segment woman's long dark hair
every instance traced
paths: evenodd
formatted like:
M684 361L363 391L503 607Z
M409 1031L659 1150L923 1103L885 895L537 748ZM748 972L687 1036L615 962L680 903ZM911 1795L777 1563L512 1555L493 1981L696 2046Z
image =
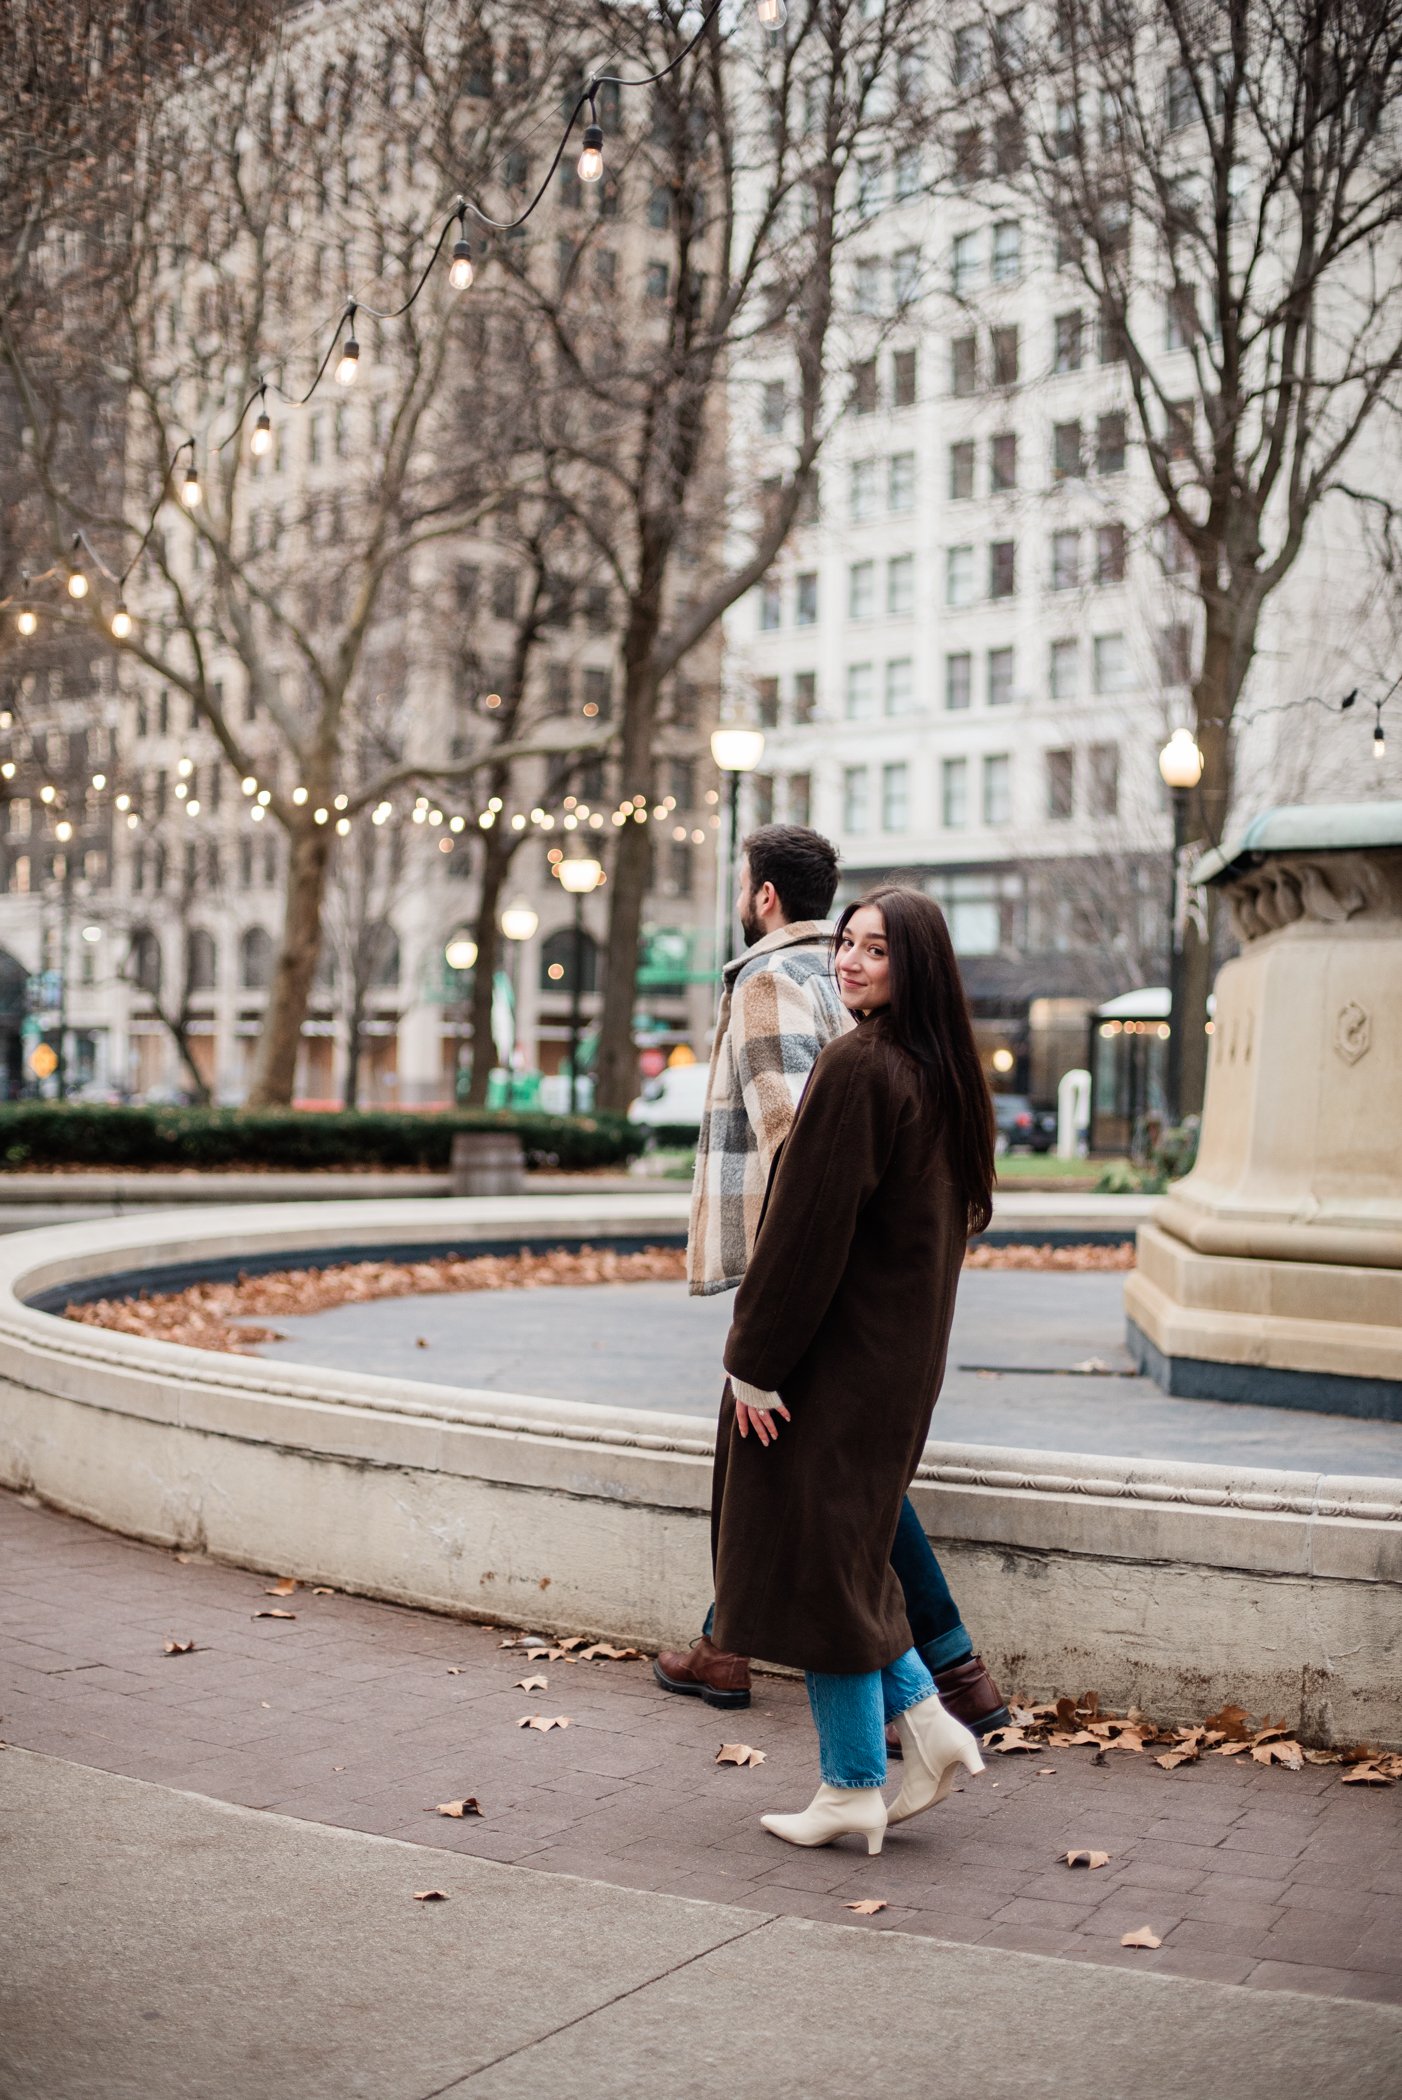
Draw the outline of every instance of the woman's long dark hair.
M976 1046L968 1004L945 917L935 900L912 888L882 884L845 907L834 931L834 957L850 918L863 906L874 906L882 915L889 960L889 1004L882 1017L886 1034L918 1062L931 1097L945 1125L949 1160L966 1206L969 1235L984 1231L991 1220L995 1130L992 1102Z

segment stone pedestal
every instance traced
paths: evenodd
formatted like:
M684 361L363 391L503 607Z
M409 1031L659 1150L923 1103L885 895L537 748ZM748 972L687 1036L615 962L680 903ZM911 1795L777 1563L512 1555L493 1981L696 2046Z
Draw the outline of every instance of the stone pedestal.
M1219 974L1199 1160L1139 1233L1139 1266L1126 1285L1129 1349L1143 1368L1168 1392L1402 1420L1402 803L1276 810L1255 821L1239 848L1207 856L1195 878L1223 891L1244 950Z

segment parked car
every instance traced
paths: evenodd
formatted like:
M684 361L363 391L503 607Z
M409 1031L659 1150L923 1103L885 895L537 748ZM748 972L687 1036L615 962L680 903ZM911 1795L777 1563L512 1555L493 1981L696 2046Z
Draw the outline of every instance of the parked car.
M1047 1153L1054 1149L1059 1131L1056 1109L1036 1106L1028 1096L1015 1094L994 1094L997 1150L1001 1152L1023 1147L1035 1153Z
M669 1067L645 1086L643 1094L630 1105L628 1115L631 1122L645 1126L654 1133L687 1142L694 1141L699 1131L709 1067L703 1062L698 1063Z

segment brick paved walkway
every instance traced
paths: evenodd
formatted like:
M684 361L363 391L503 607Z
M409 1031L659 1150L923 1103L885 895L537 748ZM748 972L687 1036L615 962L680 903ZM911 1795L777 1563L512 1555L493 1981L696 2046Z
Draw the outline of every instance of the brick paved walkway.
M779 1846L757 1823L763 1809L801 1807L815 1782L814 1744L802 1689L787 1680L762 1679L749 1712L724 1716L658 1692L646 1663L532 1663L501 1650L495 1632L346 1595L266 1597L269 1576L174 1558L0 1493L0 1736L22 1747L236 1803L520 1865L845 1924L845 1902L874 1895L890 1905L870 1926L1221 1981L1402 2003L1402 1792L1343 1788L1336 1767L1291 1774L1215 1757L1171 1775L1129 1753L1092 1766L1089 1750L991 1759L988 1775L889 1840L875 1862L846 1845L807 1853ZM712 1757L722 1738L747 1740L768 1755L760 1769L716 1768ZM1092 1874L1056 1863L1071 1846L1110 1851L1111 1865ZM457 1823L431 1814L435 1802L477 1795L484 1817ZM1155 1953L1121 1950L1120 1934L1149 1923L1164 1943ZM514 1725L526 1712L569 1715L572 1727L544 1734ZM195 1639L197 1653L164 1657L164 1638ZM523 1694L513 1680L539 1671L549 1690ZM295 1621L254 1620L267 1607L294 1610Z

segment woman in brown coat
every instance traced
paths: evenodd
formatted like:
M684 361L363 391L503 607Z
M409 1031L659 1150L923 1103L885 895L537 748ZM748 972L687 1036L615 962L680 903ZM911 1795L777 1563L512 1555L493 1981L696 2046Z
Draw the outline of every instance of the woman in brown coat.
M965 1241L990 1218L994 1121L950 938L940 908L920 891L883 886L845 910L834 939L839 994L859 1024L820 1053L772 1177L753 1255L739 1289L723 1362L729 1375L719 1423L713 1504L718 1646L803 1668L817 1728L823 1784L807 1812L762 1818L775 1835L809 1846L855 1830L879 1853L886 1826L945 1798L958 1769L983 1770L976 1738L945 1712L913 1644L890 1554L903 1500L925 1444L940 1387ZM884 1722L895 1721L906 1757L903 1787L887 1815Z

